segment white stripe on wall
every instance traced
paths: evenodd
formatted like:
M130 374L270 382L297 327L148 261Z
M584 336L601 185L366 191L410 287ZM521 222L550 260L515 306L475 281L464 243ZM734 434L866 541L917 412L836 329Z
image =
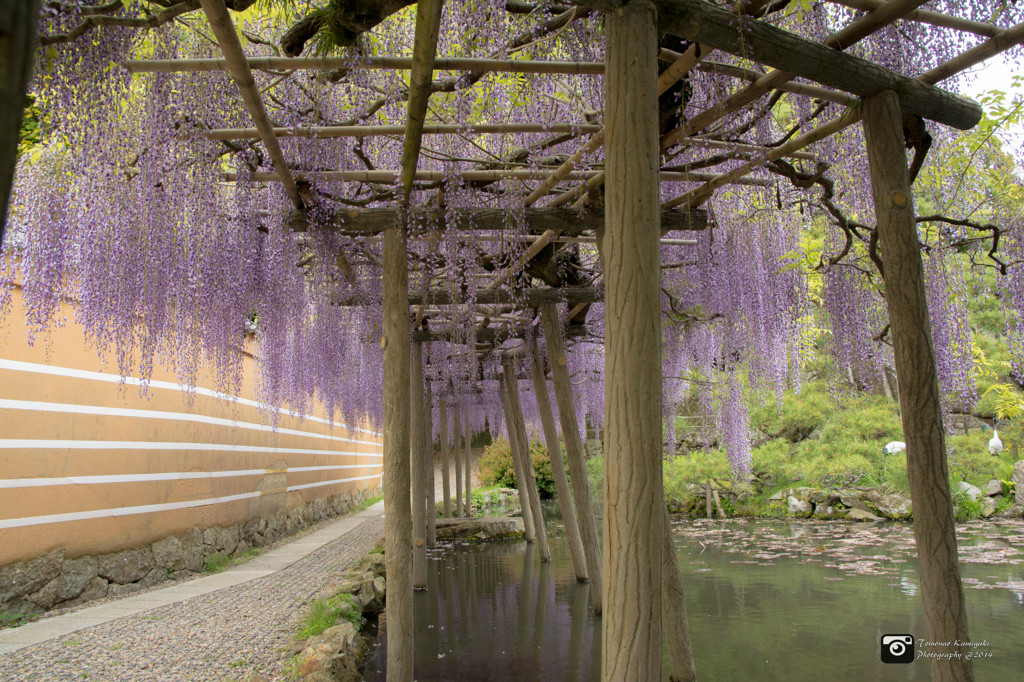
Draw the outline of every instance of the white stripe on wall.
M128 417L147 419L159 419L190 422L307 437L334 441L379 446L378 442L353 439L292 429L278 428L269 425L238 421L203 415L164 411L128 408L108 407L73 404L6 399L0 399L0 409L35 411L104 416Z
M342 423L310 415L304 416L297 412L281 408L275 408L264 403L227 394L201 387L191 387L178 383L155 380L144 382L138 378L107 374L91 371L4 359L0 359L0 369L37 373L100 381L141 387L146 385L152 388L177 390L183 392L189 392L206 397L211 397L265 410L271 410L285 415L308 420L380 437L382 433L358 427L350 427Z
M269 473L264 469L250 469L246 470L196 472L171 472L140 474L100 475L46 478L0 479L0 489L74 485L96 485L117 483L166 481L210 478L208 479L263 475ZM351 465L331 465L288 468L277 473L303 472L352 469L381 468L382 464L355 464Z
M152 441L115 441L40 439L0 439L0 449L48 449L109 450L113 449L136 450L178 450L269 453L274 454L318 454L332 456L383 457L382 453L272 447L244 446L228 444ZM378 448L381 444L374 443Z
M0 520L0 529L21 527L112 517L185 509L213 505L258 497L262 494L258 491L221 497L179 502L76 512ZM373 475L353 478L340 479L313 484L287 487L288 491L311 487L374 479L378 479L381 475Z

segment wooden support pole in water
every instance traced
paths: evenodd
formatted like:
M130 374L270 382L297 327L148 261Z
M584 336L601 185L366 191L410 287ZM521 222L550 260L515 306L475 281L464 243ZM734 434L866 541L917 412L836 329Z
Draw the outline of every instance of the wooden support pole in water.
M522 518L524 526L524 535L527 542L533 544L536 540L536 532L531 505L532 501L527 489L527 478L523 466L523 459L521 449L521 443L514 422L507 379L509 375L505 374L499 377L499 385L500 397L508 433L511 455L513 462Z
M447 406L447 397L442 393L439 403L439 445L441 457L441 461L443 496L443 513L445 518L451 518L451 501L449 461L448 423Z
M473 513L472 501L471 497L472 491L472 433L468 415L464 422L465 435L465 459L464 474L465 478L464 485L465 490L464 513L466 517L471 517Z
M413 549L413 588L417 590L426 590L427 578L426 547L426 456L424 450L424 424L425 420L424 407L423 355L421 342L414 342L411 349L410 366L410 419L411 441L410 453L412 477L411 506Z
M606 13L606 219L602 247L606 294L605 317L605 417L604 610L602 620L602 679L643 682L662 678L662 569L664 542L664 499L662 477L662 365L659 190L656 180L659 166L657 63L658 39L657 14L651 1L635 0Z
M424 468L426 475L424 485L425 489L426 519L426 541L428 547L434 547L437 543L436 520L437 515L434 470L433 443L433 415L432 396L429 382L425 382L424 400L425 404L425 416L423 432L424 438L423 452L425 461Z
M578 581L583 582L588 580L585 555L583 548L562 455L557 431L549 399L543 362L535 337L529 337L528 344L532 360L532 376L535 396L552 467L552 472L563 521L563 526L575 574Z
M387 671L389 682L408 682L412 680L414 656L413 641L410 473L410 398L409 385L410 357L407 254L407 234L403 225L384 231L383 248L383 319L384 335L381 340L383 351L383 480L385 511L385 546L386 576L388 588Z
M596 614L602 612L601 551L592 504L581 431L578 424L574 399L567 364L561 326L554 303L544 303L540 307L545 339L547 346L560 423L568 460L574 499L590 582L591 603Z
M664 536L662 587L662 598L663 610L662 621L669 664L669 682L694 682L696 678L682 580L678 564L678 557L671 531L671 526L666 505L662 505Z
M463 482L462 471L462 461L463 459L461 447L462 430L461 427L460 410L458 405L454 405L453 426L453 445L455 465L455 516L461 518L463 515L463 503L462 486Z
M713 512L711 490L711 482L709 478L705 484L705 492L706 514L706 518L710 520L713 516Z
M531 458L529 436L526 429L515 368L510 357L505 356L502 361L510 409L519 445L521 465L530 502L531 513L541 561L548 562L551 558L536 480Z
M901 108L896 94L888 90L863 100L863 118L894 353L912 503L914 529L928 642L970 642L963 589L961 582L935 358L926 298L917 226L904 145ZM947 658L930 658L932 679L938 682L973 681L972 661L964 655L970 648L951 646L931 646L928 652L953 654Z
M711 490L712 494L716 507L716 509L720 519L726 519L726 514L722 505L716 486L712 486Z

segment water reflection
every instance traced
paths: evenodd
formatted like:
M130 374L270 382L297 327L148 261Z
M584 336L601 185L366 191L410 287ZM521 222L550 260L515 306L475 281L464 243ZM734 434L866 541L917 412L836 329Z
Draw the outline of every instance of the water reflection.
M931 677L926 660L907 665L882 665L878 650L882 634L907 633L925 637L911 527L896 524L866 525L736 520L725 522L684 522L676 527L698 676L702 681L777 680L817 682L824 676L853 680L927 680ZM431 553L428 591L415 594L416 680L600 680L600 622L589 611L589 586L575 582L568 550L554 521L549 521L553 562L539 563L534 546L521 542L450 546ZM992 657L974 663L978 681L1019 679L1024 662L1024 524L971 524L958 529L971 634L975 641L988 640ZM384 680L385 647L377 646L365 680Z

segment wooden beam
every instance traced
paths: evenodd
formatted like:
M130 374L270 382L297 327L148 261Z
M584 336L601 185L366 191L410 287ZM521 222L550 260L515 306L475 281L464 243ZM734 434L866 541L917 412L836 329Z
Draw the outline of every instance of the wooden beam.
M928 83L938 82L961 72L1024 41L1024 23L1021 23L945 62L927 72L917 76L918 80ZM809 132L775 149L766 156L767 160L776 160L786 154L806 147L829 136L834 135L860 120L862 110L858 107L847 111L840 117ZM663 208L684 207L695 208L708 199L712 194L707 190L713 186L721 186L744 174L760 168L762 164L749 162L742 166L725 173L717 180L689 191L665 203Z
M509 304L516 303L531 307L536 307L545 302L594 303L603 299L603 289L596 287L567 287L563 288L537 288L520 290L500 289L478 289L472 298L476 304ZM446 305L468 303L470 297L458 294L454 296L446 290L432 290L423 295L410 295L410 305L418 305L422 303L433 305Z
M466 231L505 230L509 219L509 210L499 208L446 209L433 209L412 213L410 227L414 232L422 228L424 232L441 229ZM604 212L599 210L582 211L568 208L526 208L523 215L529 232L541 232L557 230L564 235L575 236L598 229L604 225ZM339 210L327 227L341 232L353 234L378 234L395 225L400 210L394 208L353 209ZM665 210L660 217L663 232L704 230L707 226L707 213L702 210ZM305 225L305 215L298 214L292 222L294 230Z
M947 92L819 43L805 39L761 21L745 18L738 19L735 13L702 0L657 0L660 29L773 67L814 81L833 88L865 97L884 90L897 92L903 112L965 130L977 124L983 114L980 105L966 98ZM590 6L604 4L604 0L574 0L579 4Z
M602 239L602 265L606 288L605 315L605 462L603 556L602 675L605 680L641 681L661 679L663 667L662 584L664 538L664 499L662 477L662 352L659 223L659 187L653 181L660 163L658 120L657 62L658 22L669 27L651 2L634 1L617 8L606 16L605 118L606 122L606 223Z
M729 96L708 109L693 116L682 126L662 137L661 148L665 150L692 134L709 126L727 114L748 105L771 90L779 89L796 75L786 71L773 71L766 74L760 75L747 87ZM891 20L921 4L921 0L892 0L882 8L859 18L839 31L826 38L822 45L828 48L837 48L851 45L869 35L886 23L879 18L886 18Z
M436 58L434 68L438 71L457 71L587 75L601 75L604 71L604 64L597 62L584 62L488 59L484 58ZM247 67L252 70L411 70L415 59L408 57L361 56L355 58L347 57L253 57L246 60ZM226 59L206 59L128 60L121 64L129 73L170 72L197 72L224 71L230 68Z
M1020 23L1002 32L998 35L966 51L960 55L918 76L922 82L931 83L939 82L964 71L982 62L987 59L1024 42L1024 23Z
M985 37L995 37L1004 30L994 25L955 17L924 9L916 9L903 16L904 19L976 34ZM850 8L865 11L871 11L879 8L885 4L884 0L827 0L830 2Z
M857 122L860 118L860 107L846 110L841 116L817 127L811 131L774 149L763 158L750 161L727 172L706 183L664 203L663 208L686 207L692 209L702 204L710 198L715 190L743 175L763 166L767 163L783 157L788 153L801 149L836 133Z
M466 182L494 182L507 179L530 180L547 177L550 171L537 169L466 170L454 174L443 171L427 170L416 170L413 179L417 181L440 182L449 180L455 176ZM301 180L329 182L367 182L385 184L393 184L401 177L401 172L393 170L351 170L347 171L321 171L296 173L295 177ZM659 175L660 181L671 182L703 181L703 174L695 172L662 171ZM251 182L282 182L282 177L277 173L259 171L246 177ZM597 170L568 172L562 179L575 181L589 179L602 172ZM240 176L235 172L225 172L220 174L220 180L227 182L236 182ZM766 184L754 181L749 184Z
M203 9L224 56L223 62L226 70L230 71L262 141L272 159L275 170L289 197L297 208L303 208L303 203L271 124L240 43L234 24L229 15L224 0L200 0Z
M777 84L774 89L828 101L845 106L853 102L856 98L844 93L817 86L789 81ZM766 74L761 72L734 65L717 62L704 62L697 65L695 69L704 72L724 75L754 83Z
M602 131L591 138L587 144L565 162L524 200L524 205L529 207L548 192L554 184L567 177L584 156L595 151L604 144L605 133ZM707 52L706 47L695 42L666 69L658 77L658 94L662 94L674 84L686 76L694 66ZM497 274L487 287L496 288L520 271L548 245L552 239L560 235L561 231L557 229L548 229L536 239L514 263ZM587 187L589 183L582 188L577 188L561 195L548 203L548 207L556 207L568 203L568 195ZM604 172L602 171L591 178L596 183L603 182Z
M449 124L425 124L422 128L422 134L429 135L527 134L532 133L563 133L584 134L593 133L601 130L603 126L583 123L577 124L529 124L481 124L471 125ZM375 136L401 136L405 134L405 125L353 125L345 126L277 127L272 130L278 138L302 138L325 139L353 137L361 138ZM254 128L230 128L226 129L212 129L205 132L205 137L212 140L259 139L259 131Z
M531 330L524 327L503 327L499 328L488 327L476 330L476 343L495 344L514 339L524 339ZM433 341L466 342L466 328L457 328L453 330L449 328L437 329L417 329L412 334L412 341ZM581 338L588 336L588 331L582 324L566 328L566 338Z
M865 142L867 147L877 225L901 407L901 419L907 445L906 455L927 640L938 644L930 650L946 656L930 658L932 679L943 682L966 681L974 679L968 646L970 642L964 594L960 574L952 500L950 491L940 393L913 199L908 172L899 99L895 93L885 91L863 101Z
M409 205L412 186L416 173L422 135L431 88L443 0L420 0L417 7L413 53L411 65L406 127L403 145L401 178L402 190L400 205L402 211L406 210Z

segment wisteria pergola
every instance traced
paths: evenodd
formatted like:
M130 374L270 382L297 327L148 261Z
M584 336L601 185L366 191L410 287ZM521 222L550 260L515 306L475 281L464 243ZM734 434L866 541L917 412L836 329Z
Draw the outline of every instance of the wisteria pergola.
M438 386L442 450L447 458L449 394L480 390L478 371L485 358L497 368L501 408L517 464L527 533L548 554L530 467L519 379L532 380L539 419L550 450L576 577L591 581L593 607L602 614L604 680L649 680L661 678L663 641L669 650L673 680L695 679L678 568L673 554L662 487L663 419L663 307L676 305L661 288L666 253L681 254L695 240L728 224L721 207L708 211L715 193L747 187L778 193L779 176L800 191L816 188L823 172L815 146L863 122L877 227L870 235L872 256L883 272L907 452L928 641L969 642L954 530L938 383L911 185L929 141L924 120L965 131L977 124L983 113L977 104L935 85L1024 41L1024 24L1007 28L919 8L926 0L834 0L832 16L854 18L818 42L771 23L788 1L748 0L723 7L703 0L573 0L559 6L508 2L506 10L541 17L529 35L509 41L510 51L553 35L583 17L604 16L604 61L552 61L490 56L437 56L442 0L419 0L411 57L356 52L345 57L247 56L224 0L186 0L162 10L181 13L202 7L222 57L133 59L123 64L132 74L230 71L253 127L197 127L196 136L257 158L250 168L217 172L219 182L270 188L288 204L278 212L261 208L251 223L260 230L276 220L301 238L329 232L350 246L337 252L336 307L380 306L383 371L384 482L386 515L388 680L413 679L412 589L425 583L425 553L434 516L428 460L431 425L427 381ZM603 77L604 106L571 123L546 120L494 123L429 123L431 96L471 87L487 75L530 74L555 80L579 75ZM294 115L286 125L272 119L253 71L282 79L325 78L333 82L373 69L409 71L405 125L373 124L371 114L342 124ZM599 545L586 479L582 438L565 343L603 344L605 482L603 546ZM926 26L966 48L926 71L911 75L843 51L896 26ZM400 168L335 168L303 162L303 144L355 138L354 155L364 154L363 141L401 136ZM424 139L458 137L467 155L486 135L516 135L523 145L506 156L447 157L444 170L421 169ZM740 139L785 93L792 96L800 125L771 145ZM931 659L935 680L972 680L970 659ZM689 96L687 81L693 74L715 78L699 110L673 113ZM447 263L438 244L465 238L477 246L474 258ZM560 466L559 435L545 386L550 371L573 489ZM381 21L409 2L359 2L358 10ZM442 368L423 367L432 341L461 359ZM361 182L359 200L336 201L328 189ZM752 124L724 131L715 125L741 112ZM550 148L574 144L576 150L525 163ZM496 253L481 247L491 240L513 246ZM906 147L915 149L914 167L908 169ZM434 77L440 71L462 73L451 80ZM104 22L83 18L84 32ZM359 246L380 241L380 252Z

